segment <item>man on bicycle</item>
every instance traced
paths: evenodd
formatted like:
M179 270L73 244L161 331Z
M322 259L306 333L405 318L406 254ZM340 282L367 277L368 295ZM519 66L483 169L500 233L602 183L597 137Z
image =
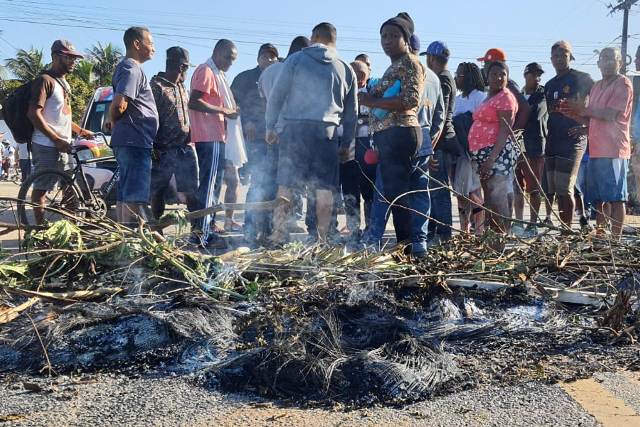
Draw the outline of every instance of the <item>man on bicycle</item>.
M32 83L28 113L28 117L34 126L34 132L32 138L32 152L33 174L46 169L56 168L63 169L66 158L63 154L68 152L71 147L72 132L88 137L93 137L92 132L82 129L76 124L72 122L72 114L70 102L70 88L65 76L73 71L77 62L82 56L68 40L56 40L53 44L51 50L52 62L51 67ZM32 198L36 223L40 224L43 222L45 194L53 188L56 182L45 182L47 179L34 182Z

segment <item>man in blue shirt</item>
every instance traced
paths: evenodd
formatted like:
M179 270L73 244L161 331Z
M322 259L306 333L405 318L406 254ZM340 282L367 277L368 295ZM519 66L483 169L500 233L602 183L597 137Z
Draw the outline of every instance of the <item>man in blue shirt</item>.
M111 143L120 171L118 187L118 204L117 211L118 221L124 224L136 223L137 217L146 221L151 219L148 209L152 160L152 149L159 122L157 109L149 82L140 65L152 58L155 52L152 36L148 28L138 27L131 27L124 33L124 42L126 49L126 56L116 66L112 81L114 89L114 98L110 108L110 122L108 126L112 129Z

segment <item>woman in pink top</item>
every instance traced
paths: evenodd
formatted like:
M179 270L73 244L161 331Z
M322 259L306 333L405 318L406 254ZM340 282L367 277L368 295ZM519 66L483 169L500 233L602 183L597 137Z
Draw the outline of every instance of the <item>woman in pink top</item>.
M508 139L509 133L508 127L512 126L517 110L517 100L510 91L506 88L508 80L508 68L504 62L493 62L487 70L489 89L485 100L473 114L474 121L468 137L470 157L477 165L485 198L486 216L489 226L496 231L505 233L509 232L510 222L504 219L510 217L510 208L507 195L512 191L513 170L518 156L518 152L515 145ZM503 216L502 217L492 216L491 211Z

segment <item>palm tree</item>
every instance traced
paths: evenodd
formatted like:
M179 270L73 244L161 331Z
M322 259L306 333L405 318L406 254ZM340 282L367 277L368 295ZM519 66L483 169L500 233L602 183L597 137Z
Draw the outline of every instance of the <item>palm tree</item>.
M103 45L99 42L91 48L86 51L89 59L93 64L93 71L97 78L99 85L102 86L110 85L113 72L117 64L123 55L121 50L110 43Z
M10 58L5 61L6 68L14 74L17 79L26 82L36 78L44 71L46 66L43 62L43 51L32 47L30 50L19 49L14 58Z
M87 60L82 60L77 63L73 71L74 75L86 83L90 85L95 81L94 64Z

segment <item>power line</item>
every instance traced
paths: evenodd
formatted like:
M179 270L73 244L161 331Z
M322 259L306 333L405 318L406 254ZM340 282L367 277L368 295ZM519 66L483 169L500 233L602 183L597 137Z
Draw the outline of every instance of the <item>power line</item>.
M201 21L203 17L209 18L213 21L222 19L227 20L233 20L234 23L243 22L263 24L272 27L276 24L285 24L289 26L300 26L301 22L269 20L270 21L233 17L227 17L215 15L191 14L182 12L162 11L154 11L135 9L121 9L109 7L94 6L90 9L100 9L112 13L122 11L129 20L132 12L140 11L148 21L155 16L162 16L171 17L174 23L179 16L191 18L197 16ZM85 19L87 19L86 8L80 11L81 15L69 15L78 12L78 6L57 3L20 0L1 0L12 7L25 8L24 12L34 13L33 6L26 5L38 5L38 10L48 10L58 15L59 19L65 19L65 15ZM163 21L160 25L167 28L175 29L182 28L227 31L245 34L275 36L290 36L292 33L275 32L271 30L258 29L254 31L243 29L225 27L199 26L191 24L179 24L171 25ZM505 36L501 34L475 33L459 33L447 32L448 41L460 38L466 43L486 43L481 40L492 40ZM371 31L371 27L367 27L348 25L340 25L341 34L339 40L350 40L366 42L379 42L379 38L346 36L342 35L343 29L356 29L359 33ZM601 41L572 40L575 47L591 48L599 45ZM522 40L518 45L524 47L528 46L533 47L541 46L541 44L528 44L530 37L524 37L512 36L509 41ZM105 22L105 16L101 15L97 24ZM547 39L549 47L554 40ZM151 22L146 22L148 26L152 26ZM424 32L418 34L424 38ZM442 35L432 34L436 38ZM122 22L122 18L115 21ZM305 22L304 27L308 29ZM547 47L547 43L542 46Z
M233 39L238 45L258 46L267 41L288 46L291 39L299 34L273 30L272 21L252 20L240 18L218 17L214 20L238 19L236 22L216 27L196 25L192 23L193 14L179 12L147 10L138 16L144 16L155 37L201 48L212 48L214 40L222 37ZM130 23L133 9L122 9L92 5L91 10L98 9L106 12L93 19L86 12L87 8L81 6L30 0L0 0L0 4L5 3L3 19L9 22L25 23L59 27L111 31L122 33ZM502 46L509 54L509 63L525 64L537 59L539 63L548 65L551 61L538 58L548 58L548 50L551 43L545 44L543 38L537 38L535 44L530 37L522 38L523 42L517 42L518 37L510 37L505 42L504 35L491 36L485 33L478 35L470 33L446 33L452 53L461 52L467 53L477 45L479 55L483 53L488 46ZM340 52L363 53L382 57L384 54L379 45L379 38L365 37L371 28L344 26L345 32L340 25ZM594 48L601 47L601 43L584 40L573 45L578 48L575 56L590 55ZM266 23L271 28L263 30L255 26L253 30L233 27L238 22ZM470 56L452 55L453 60L468 61ZM301 26L301 22L287 23L287 29L293 26ZM182 23L179 18L192 18L190 23ZM582 65L592 65L593 55ZM40 11L49 11L44 15L33 11L36 7ZM434 35L433 38L442 38L442 34ZM201 22L204 15L197 15ZM167 23L167 17L173 18ZM355 30L359 35L352 35ZM206 15L207 21L211 15ZM423 32L421 38L425 39Z

